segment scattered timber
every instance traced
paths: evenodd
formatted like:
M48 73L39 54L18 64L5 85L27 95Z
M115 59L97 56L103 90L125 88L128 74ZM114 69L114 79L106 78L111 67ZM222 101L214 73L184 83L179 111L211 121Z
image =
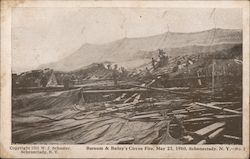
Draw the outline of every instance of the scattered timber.
M132 87L133 86L146 89L153 91L157 91L169 93L175 94L179 95L190 96L189 94L185 93L178 92L174 91L171 89L166 88L162 88L150 87L151 86L147 87L148 86L134 85L133 83Z
M206 144L209 140L214 139L220 135L222 134L222 133L225 129L226 128L221 128L215 131L207 137L207 139L202 140L196 144L199 145Z
M140 93L144 92L148 92L150 90L144 89L115 89L113 90L87 90L83 91L83 93L88 94L100 94L105 93L103 94L108 93L125 93L132 92L132 93L136 92L140 92Z
M218 123L214 123L210 125L194 132L197 134L203 136L210 133L210 132L215 131L215 130L224 126L225 126L225 122L216 122Z
M243 114L241 112L234 110L233 110L226 108L222 108L212 105L200 103L196 102L195 104L196 104L203 107L214 109L223 111L236 114Z

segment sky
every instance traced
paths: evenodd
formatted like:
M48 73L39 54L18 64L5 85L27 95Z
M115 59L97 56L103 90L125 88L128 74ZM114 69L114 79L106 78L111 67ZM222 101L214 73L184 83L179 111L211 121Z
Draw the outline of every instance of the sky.
M229 29L242 29L242 14L241 9L227 8L228 9L219 8L221 9L204 8L200 9L194 8L181 9L157 8L75 8L23 8L20 7L12 9L12 72L21 72L37 68L41 64L57 61L71 54L86 43L97 44L101 44L111 42L126 37L144 37L163 33L168 31L173 32L196 32L211 29L215 27Z

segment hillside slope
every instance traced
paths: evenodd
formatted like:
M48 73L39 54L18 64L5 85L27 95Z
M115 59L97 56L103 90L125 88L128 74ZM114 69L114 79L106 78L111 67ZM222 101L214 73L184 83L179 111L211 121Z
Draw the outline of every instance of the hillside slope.
M40 68L48 67L57 70L66 71L70 71L81 67L86 66L94 62L110 61L115 62L119 64L126 65L126 64L130 67L138 67L132 64L137 63L139 65L143 64L142 58L149 59L148 53L154 51L160 48L162 49L181 48L179 47L206 46L214 45L227 44L237 44L242 43L242 34L241 30L221 29L213 29L209 30L200 32L188 33L173 33L171 32L153 36L148 37L132 38L125 38L109 43L100 45L90 44L83 44L80 48L70 55L59 61L45 65L40 66Z

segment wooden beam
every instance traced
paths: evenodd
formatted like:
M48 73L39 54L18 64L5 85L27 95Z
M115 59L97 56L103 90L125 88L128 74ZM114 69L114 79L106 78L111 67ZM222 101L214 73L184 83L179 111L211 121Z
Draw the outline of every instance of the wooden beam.
M219 119L223 119L236 118L241 118L242 116L238 114L234 115L214 115L215 118Z
M202 118L196 118L184 120L184 122L196 122L209 121L214 120L214 118L204 117Z
M232 109L218 107L210 104L206 104L195 102L195 104L196 104L203 107L214 109L223 111L236 114L243 114L241 112L234 110L230 110Z
M134 98L134 99L132 103L137 104L138 103L141 96L140 94L138 95Z
M223 132L225 128L223 128L225 127L221 128L217 130L208 136L209 139L213 139L217 137Z
M190 94L178 92L172 91L172 90L167 88L163 88L149 87L145 86L137 85L132 84L132 86L139 87L139 88L143 88L155 91L165 92L174 94L181 95L190 96Z
M135 116L130 119L138 119L145 118L156 117L157 116L158 117L162 115L159 113L151 113L153 114L148 114L136 116Z
M228 135L223 135L223 137L236 140L242 140L242 138L236 136Z
M151 86L155 81L156 83L156 79L153 79L151 82L146 85L147 87Z
M225 122L216 122L218 123L214 123L197 131L195 131L195 135L196 134L203 136L208 134L213 131L222 127L225 125Z
M112 101L114 102L118 102L124 98L124 97L128 94L124 93L122 95L117 97L117 98Z
M207 110L203 108L200 109L192 110L187 110L183 109L177 110L172 111L172 113L167 113L170 114L186 114L195 113Z
M137 93L134 94L124 101L123 103L127 103L139 94Z
M91 94L106 93L124 93L133 92L131 93L136 92L134 93L139 92L146 92L150 90L144 89L115 89L113 90L86 90L82 92L86 94Z
M225 128L219 128L219 129L210 134L207 138L207 139L202 140L196 144L199 145L206 144L208 140L214 139L215 138L221 135L223 132Z
M178 78L172 78L167 81L170 81L183 80L198 79L202 79L211 78L212 76L213 75L204 76L206 75L200 75L199 77L195 76L190 77ZM233 75L215 75L217 76L213 76L216 77L216 78L219 77L233 77Z
M240 102L211 102L212 105L227 105L240 104Z

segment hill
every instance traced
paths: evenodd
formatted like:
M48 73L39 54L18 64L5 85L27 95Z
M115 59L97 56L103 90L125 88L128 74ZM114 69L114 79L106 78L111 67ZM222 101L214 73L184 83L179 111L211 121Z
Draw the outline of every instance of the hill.
M171 54L175 55L176 51L172 53L171 49L179 48L179 53L181 54L189 52L193 50L193 46L196 50L198 47L209 46L203 48L209 49L213 49L214 46L223 48L224 46L242 43L242 34L241 30L223 29L210 29L212 30L201 31L203 32L182 33L168 32L163 34L152 36L147 37L129 38L125 38L109 43L99 45L93 44L84 44L77 50L70 55L59 61L40 66L40 68L50 68L61 71L71 71L88 65L92 63L97 62L109 61L117 63L130 68L137 67L141 65L149 60L151 56L150 54L160 48L163 49L168 49ZM188 47L188 50L183 49ZM201 51L206 53L206 50Z

